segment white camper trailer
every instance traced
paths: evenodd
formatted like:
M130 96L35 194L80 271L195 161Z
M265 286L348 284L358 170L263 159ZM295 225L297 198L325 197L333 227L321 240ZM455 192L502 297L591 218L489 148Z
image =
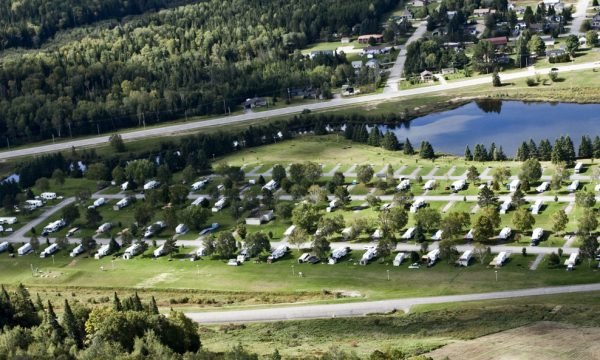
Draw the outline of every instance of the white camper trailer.
M549 189L550 183L547 181L543 181L537 188L536 186L536 191L539 193L543 193Z
M468 249L461 255L457 262L458 265L460 266L467 267L473 255L473 250L469 249Z
M55 232L59 230L64 226L66 225L66 222L62 219L60 219L50 223L46 226L44 227L42 232L42 236L46 236L47 234Z
M509 256L509 253L505 251L501 251L492 261L489 265L491 266L500 267L504 265Z
M473 240L473 229L470 229L467 234L466 234L464 238L467 240Z
M500 214L506 214L510 209L512 205L512 201L509 197L509 199L506 199L500 206Z
M71 257L75 257L79 255L85 251L85 250L82 244L80 244L77 246L71 251L70 256Z
M53 200L57 198L57 194L53 192L44 192L40 194L40 196L41 198L48 201L49 200Z
M142 248L141 244L137 243L132 245L126 249L123 255L123 259L126 260L128 260L139 254L142 250Z
M509 189L507 189L511 192L514 192L518 190L519 189L521 184L520 180L516 179L513 179L509 184Z
M567 190L570 192L575 192L579 187L579 180L575 180L568 186Z
M108 231L112 228L112 224L108 222L99 226L97 230L96 229L96 233L104 233Z
M544 233L544 232L543 228L538 227L533 230L532 235L531 242L531 246L537 246L543 237Z
M152 180L143 185L143 189L145 190L149 190L154 189L160 186L160 182L155 180Z
M9 244L6 240L5 242L0 243L0 253L8 250L9 246Z
M29 200L25 200L26 207L32 210L34 210L38 208L43 206L43 202L41 200L33 199L27 199Z
M417 198L413 203L410 208L410 212L412 213L416 213L418 209L426 205L424 198Z
M575 252L570 254L569 258L565 260L564 264L567 268L567 271L571 271L575 269L574 268L578 259L578 252Z
M380 229L376 229L371 236L373 238L371 239L377 240L382 238L383 234L382 230Z
M179 224L175 229L176 234L184 234L188 232L189 230L189 229L186 224L181 223L183 224Z
M0 225L12 225L16 223L17 223L17 218L15 217L0 217Z
M281 245L275 249L267 259L269 263L281 258L288 252L289 248L285 245Z
M539 199L535 201L535 203L531 206L531 210L532 214L537 215L539 214L544 204L542 199Z
M348 254L350 250L349 247L341 247L333 250L331 255L328 260L328 263L331 265L335 264L338 262Z
M94 257L98 260L105 256L106 256L109 254L110 246L107 244L105 244L100 247L98 251L95 255Z
M574 172L575 174L579 174L583 169L583 163L579 162L577 162L574 168Z
M393 266L400 266L405 258L406 257L406 253L402 252L398 252L400 253L397 253L393 261Z
M366 251L363 255L359 263L361 265L367 265L369 261L370 261L377 256L377 252L376 247L368 247Z
M114 209L117 210L121 209L129 205L130 201L130 199L128 198L124 198L120 200L115 204Z
M196 182L191 185L191 190L193 191L197 191L203 188L209 182L206 180L202 180L197 182Z
M430 238L435 241L439 241L442 240L443 230L439 230Z
M120 185L121 191L126 191L128 189L129 185L129 181L126 181Z
M153 256L155 257L159 257L165 255L164 243L158 247L158 248L153 251Z
M416 229L416 227L409 227L404 233L401 238L405 240L407 240L411 239L414 235L414 233Z
M91 206L87 207L90 208L96 208L101 206L105 204L106 202L105 198L101 198L103 197L96 199Z
M18 249L17 252L19 256L23 256L27 254L32 251L33 251L33 249L30 243L26 243Z
M463 190L466 185L466 180L462 179L461 180L457 180L453 182L450 186L452 192L457 192Z
M423 190L430 190L434 189L436 184L436 180L431 179L426 182L423 187Z
M396 190L401 191L402 191L406 190L410 188L410 180L408 179L404 179L396 186Z
M158 233L166 227L166 223L162 221L157 221L151 225L146 228L144 234L144 238L148 238Z
M56 244L51 244L51 245L44 249L40 254L40 258L44 258L52 255L58 251L59 249L58 245Z
M283 235L286 237L290 236L292 234L296 227L295 225L292 225L286 229Z
M427 267L431 267L432 266L436 263L439 258L440 251L439 249L436 249L432 250L427 254L422 257L422 261L423 261L427 263Z
M276 190L278 186L278 182L274 180L269 180L262 188L262 190L268 190L272 192Z
M200 196L196 198L191 204L191 205L196 206L201 206L201 204L206 197L202 196Z
M341 232L342 236L346 241L351 236L353 232L353 228L351 227L345 227Z
M214 213L216 213L222 210L226 205L226 201L227 201L226 197L222 197L215 203L211 210Z
M511 228L507 227L504 227L500 232L498 237L503 240L505 240L509 238L511 236L512 232Z

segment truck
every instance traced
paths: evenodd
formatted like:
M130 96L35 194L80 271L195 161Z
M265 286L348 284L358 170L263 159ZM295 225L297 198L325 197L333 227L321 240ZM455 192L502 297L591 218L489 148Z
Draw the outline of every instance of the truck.
M340 247L333 250L330 257L329 256L328 263L331 265L335 264L340 261L340 260L346 256L347 256L350 251L350 247Z
M77 246L71 251L70 256L71 257L75 257L83 253L85 250L82 244L80 244Z
M123 260L128 260L132 258L142 252L143 249L141 244L137 243L133 244L126 249L123 255Z
M58 251L59 250L59 246L56 244L51 244L51 245L44 249L40 254L40 258L44 258L52 255Z

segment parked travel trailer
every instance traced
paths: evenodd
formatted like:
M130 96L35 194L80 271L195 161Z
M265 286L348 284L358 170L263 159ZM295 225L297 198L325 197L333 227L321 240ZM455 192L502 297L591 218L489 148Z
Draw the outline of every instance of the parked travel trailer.
M219 223L212 223L211 226L204 229L200 231L199 235L202 236L210 233L214 231L219 228Z
M158 247L158 248L153 251L153 256L155 257L159 257L165 255L164 243Z
M211 210L214 213L221 211L226 205L227 199L226 197L222 197L214 204Z
M417 198L413 203L410 208L410 212L412 213L416 213L418 209L422 207L426 204L424 199L420 198Z
M567 190L570 192L575 192L579 187L579 180L575 180L568 186Z
M428 180L423 187L423 190L430 190L434 189L436 184L436 180L430 179L432 180Z
M106 201L103 197L97 199L92 203L94 204L88 207L89 208L96 208L101 206L105 204L106 202Z
M37 208L41 207L43 206L43 202L41 200L27 199L29 200L25 200L26 205L29 209L34 210Z
M328 260L328 263L332 265L337 263L349 253L350 249L349 247L341 247L333 250L331 255Z
M376 229L371 236L373 238L371 239L377 240L382 238L383 234L382 230L380 229Z
M143 189L145 190L149 190L154 189L160 186L160 182L155 180L152 180L143 185Z
M183 224L179 224L175 229L176 234L184 234L188 232L189 230L189 229L186 224L181 223Z
M410 181L409 179L405 179L401 181L400 182L396 187L396 190L399 191L401 191L406 190L410 188Z
M329 206L330 210L332 210L338 207L340 202L338 199L334 199L329 202Z
M537 215L538 215L541 210L543 206L543 200L541 199L539 199L535 201L535 203L531 206L531 210L532 214Z
M77 246L71 251L70 256L71 257L75 257L79 255L85 251L85 250L82 244L80 244Z
M296 227L295 225L292 225L286 229L283 235L286 237L290 236L292 234Z
M575 252L570 254L569 258L565 260L564 264L567 268L567 271L571 271L575 269L574 268L578 259L578 252Z
M60 219L53 222L52 222L43 228L42 235L43 236L47 235L47 234L55 232L59 230L66 225L66 222L62 219Z
M377 252L376 247L368 247L366 251L363 255L359 263L361 265L367 265L369 261L370 261L377 256Z
M464 238L467 240L473 240L473 229L470 229L467 234L466 234Z
M33 249L30 243L26 243L18 249L17 252L19 256L23 256L27 254L32 251L33 251Z
M44 258L48 256L50 256L55 253L59 250L59 246L56 244L51 244L51 245L44 249L40 254L40 258Z
M196 206L201 206L201 204L206 197L202 196L201 196L197 198L191 203L191 205Z
M122 191L126 191L127 190L129 186L129 182L127 181L123 183L122 183L120 187Z
M537 227L539 228L535 228L532 233L531 246L537 246L543 237L544 236L544 232L543 228Z
M499 238L503 240L505 240L509 238L511 236L512 232L511 228L507 227L504 227L499 234Z
M123 255L123 259L126 260L128 260L137 255L143 250L141 244L137 243L132 245L126 249Z
M9 243L7 241L3 241L5 242L0 243L0 253L8 250L9 246Z
M400 253L397 253L393 261L393 266L400 266L405 258L406 257L406 253L402 252L398 252Z
M98 260L105 256L106 256L109 254L110 246L107 244L105 244L100 247L98 251L95 255L94 257Z
M276 190L278 186L278 182L274 180L269 180L262 188L262 190L268 190L272 192Z
M57 198L57 194L53 192L44 192L39 196L43 199L48 201L49 200L53 200Z
M341 231L342 237L346 240L351 236L353 232L353 228L351 227L346 227Z
M577 162L574 168L574 172L575 174L579 174L583 169L583 163L579 162Z
M409 227L404 233L401 238L405 240L408 240L412 238L416 229L416 227Z
M208 180L203 180L195 182L191 186L191 190L193 191L197 191L203 188L208 182Z
M543 181L537 188L536 186L536 190L538 193L542 193L548 190L550 185L551 184L547 181Z
M500 267L504 265L509 256L509 253L505 251L502 251L491 261L489 265L491 266Z
M306 263L315 264L319 262L320 262L319 258L309 253L303 253L298 260L298 263Z
M469 249L468 249L461 255L457 262L458 265L460 266L467 267L473 255L473 250Z
M17 223L17 218L15 217L0 217L0 224L3 225L11 225Z
M463 179L455 181L450 185L450 187L453 192L457 192L463 190L466 185L466 181Z
M274 218L274 214L273 210L270 210L262 211L259 209L255 209L255 210L251 212L247 218L245 219L245 223L248 225L260 225L264 223L268 223L270 221Z
M108 222L99 226L97 230L95 231L98 233L104 233L108 231L112 228L112 224Z
M438 249L433 249L427 254L423 256L422 257L422 261L427 263L427 267L432 267L439 258L440 250Z
M508 189L510 192L514 192L519 189L521 183L520 180L516 179L510 182Z
M442 240L443 230L438 230L432 237L431 239L435 241L439 241Z
M269 263L270 263L284 256L289 250L289 248L285 245L281 245L275 249L267 259Z
M500 214L506 214L510 209L512 205L512 200L510 199L506 199L500 206Z
M166 225L163 221L157 221L145 229L144 238L148 238L158 233L167 226Z
M117 210L121 209L129 205L130 201L130 199L126 197L120 200L115 204L114 209Z

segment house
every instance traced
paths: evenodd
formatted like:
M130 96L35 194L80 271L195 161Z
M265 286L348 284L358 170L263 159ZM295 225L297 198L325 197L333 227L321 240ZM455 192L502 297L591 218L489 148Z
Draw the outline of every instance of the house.
M267 259L269 263L271 263L276 260L282 258L289 250L289 248L285 245L280 245L279 247L275 249Z
M141 244L137 243L135 243L127 248L124 253L123 256L123 260L128 260L139 254L143 249Z
M328 263L331 265L335 264L341 260L343 258L350 252L350 248L348 247L340 247L333 250L331 255L328 260Z
M17 252L19 256L23 256L27 254L32 251L33 251L33 249L30 243L26 243L18 249Z
M0 217L0 224L5 225L11 225L17 223L17 218L15 217Z
M214 213L216 213L220 211L226 206L227 202L227 198L225 197L221 197L213 206L211 210Z
M506 36L502 36L500 37L496 37L484 39L482 39L482 41L486 41L491 43L495 48L505 47L508 43L508 39Z
M435 234L430 238L435 241L439 241L442 240L443 230L437 230Z
M543 200L541 199L539 199L535 201L535 203L531 206L531 210L532 214L537 215L538 215L542 208L544 204Z
M510 192L514 192L520 188L520 180L516 179L513 179L509 184L508 189Z
M431 179L426 182L423 187L423 190L430 190L434 189L436 184L436 180Z
M40 258L44 258L52 255L58 251L59 249L58 245L55 243L56 244L52 244L43 250L40 254Z
M564 264L567 268L567 271L572 271L574 268L578 259L578 252L575 252L570 254L569 258L565 260Z
M440 251L439 249L435 249L424 255L422 257L422 261L427 263L427 267L430 267L434 265L437 261L439 259Z
M578 189L580 182L579 184L579 180L574 180L567 188L568 191L570 192L574 192Z
M366 67L369 68L376 70L378 70L380 67L381 66L379 61L376 59L369 59L365 64Z
M393 261L393 266L400 266L405 258L406 257L406 253L402 252L399 252L395 257Z
M547 191L550 185L551 184L547 181L543 181L537 188L536 186L536 191L539 193L543 193L543 192Z
M417 198L413 203L410 208L410 212L412 213L416 213L418 209L426 205L425 200L421 198Z
M499 236L498 237L503 240L505 240L509 238L511 236L512 232L511 228L507 227L504 227L499 234Z
M263 98L257 97L253 97L255 98L247 98L245 102L243 103L243 107L246 109L251 109L253 108L267 106L267 102L268 101ZM311 55L311 59L313 58Z
M552 58L562 56L566 54L566 51L563 49L549 49L551 50L546 50L545 53L547 57Z
M312 61L315 57L320 56L330 56L332 57L336 55L336 51L334 50L314 50L316 51L312 51L309 53L309 57ZM261 106L265 106L266 104L266 102L263 98L264 104L265 105L258 105ZM253 98L256 99L261 99L259 98ZM246 101L251 100L253 99L249 99Z
M450 185L450 190L451 188L452 192L457 192L464 189L466 185L466 180L462 179L455 181Z
M160 186L160 182L155 180L152 180L143 185L143 189L145 190L149 190L154 189Z
M85 250L82 244L80 244L77 246L71 251L70 256L71 257L75 257L84 252Z
M461 266L466 267L468 266L473 254L473 250L469 249L468 249L461 255L457 262L458 265Z
M413 14L407 9L405 9L402 14L401 17L401 19L409 20L413 20Z
M261 211L257 209L253 211L249 214L249 216L245 219L245 223L248 225L261 225L262 223L266 223L270 221L274 218L274 214L273 210Z
M365 252L362 256L360 261L359 262L360 265L367 265L371 260L377 256L377 251L376 247L368 247Z
M276 190L278 186L278 182L274 180L269 180L262 188L262 190L268 190L272 192Z
M540 242L544 235L544 231L543 228L538 228L540 227L533 229L531 240L531 246L537 246L539 242Z
M501 252L489 263L490 266L499 267L503 266L509 256L509 253L505 251Z
M44 192L39 196L43 199L48 201L49 200L53 200L57 198L57 194L53 192Z
M426 70L420 73L420 77L421 81L426 82L426 81L430 81L433 79L433 75L430 71Z
M412 238L416 229L416 227L409 227L404 233L401 238L405 240L408 240Z
M108 255L110 250L110 246L107 244L105 244L100 247L98 251L95 255L94 257L98 260L103 257Z
M362 35L358 37L358 43L363 44L367 44L371 42L372 41L376 43L382 43L383 41L383 35L381 34L369 34L367 35Z

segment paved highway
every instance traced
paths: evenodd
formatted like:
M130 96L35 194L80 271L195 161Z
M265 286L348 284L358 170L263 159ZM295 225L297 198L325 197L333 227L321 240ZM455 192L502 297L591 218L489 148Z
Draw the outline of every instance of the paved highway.
M386 93L346 98L337 98L329 101L288 107L260 112L254 112L232 116L197 121L122 133L123 140L131 140L152 137L162 137L171 134L230 124L240 123L258 119L300 113L305 109L314 110L321 110L400 98L408 96L428 94L440 91L451 90L476 85L491 84L491 76L483 76L462 81L458 81L445 84ZM62 142L54 144L36 146L14 150L0 152L0 160L68 149L95 146L106 143L109 135ZM504 82L534 75L536 71L541 74L547 74L549 69L534 70L530 68L524 71L501 74L501 78ZM600 66L600 61L573 65L557 66L560 72L566 72L592 69Z
M595 284L537 288L487 293L413 298L336 304L293 306L277 306L264 309L225 311L199 312L185 313L189 318L201 324L216 323L232 323L293 320L342 317L362 316L373 313L384 313L396 310L401 310L408 312L412 306L419 305L502 299L532 296L572 293L595 291L600 291L600 283Z

